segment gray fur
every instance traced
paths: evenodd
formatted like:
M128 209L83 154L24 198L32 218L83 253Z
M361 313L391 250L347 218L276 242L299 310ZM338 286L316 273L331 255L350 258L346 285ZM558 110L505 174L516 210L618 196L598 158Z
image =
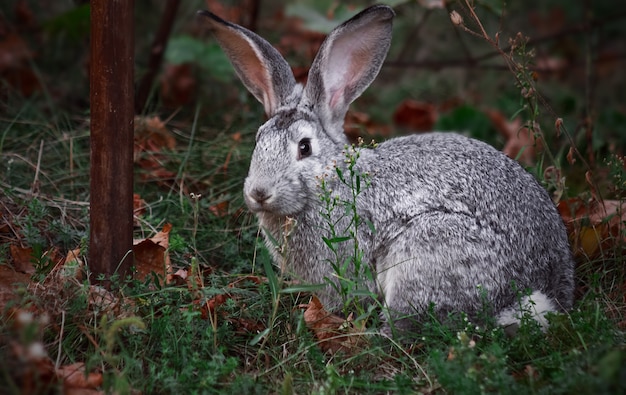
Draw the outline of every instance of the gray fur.
M357 162L358 172L369 174L371 185L358 196L357 207L360 216L374 224L375 232L362 225L357 236L364 260L377 276L368 286L389 308L391 320L401 327L407 326L400 317L413 316L419 319L426 314L431 303L438 318L462 311L474 317L488 303L496 317L504 313L509 319L520 300L515 290L530 290L547 297L547 303L559 311L570 309L573 302L574 266L564 225L547 192L519 164L485 143L452 133L431 133L391 139L372 149L363 149ZM311 68L308 85L303 89L284 77L270 79L273 86L265 91L278 104L270 119L258 129L257 141L244 187L244 196L249 209L256 213L275 262L286 265L293 277L308 283L321 284L334 277L329 261L336 259L322 240L326 226L320 215L320 177L325 177L334 195L350 201L351 191L336 179L335 166L345 168L346 139L341 124L350 103L359 96L377 75L389 47L393 9L374 5L330 32ZM227 29L234 34L249 37L255 52L265 54L260 60L266 70L286 72L283 58L269 50L265 40L240 27L212 18L214 29ZM328 309L340 308L340 298L328 285L319 295ZM218 39L235 64L241 61L233 53L228 35L217 35ZM311 139L311 155L300 159L298 145L304 139ZM272 240L288 240L283 252L277 249ZM341 226L348 226L339 208L335 213ZM286 218L296 221L284 236ZM345 242L342 252L348 257L352 246ZM334 68L350 66L350 76Z

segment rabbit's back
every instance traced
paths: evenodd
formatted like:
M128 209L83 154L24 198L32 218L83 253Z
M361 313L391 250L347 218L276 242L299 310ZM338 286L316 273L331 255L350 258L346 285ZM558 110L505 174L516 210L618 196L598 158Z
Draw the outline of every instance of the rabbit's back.
M372 252L366 255L376 267L380 292L401 311L425 310L434 302L442 316L451 311L463 311L473 314L487 301L497 313L517 302L518 293L528 289L540 291L554 301L557 310L571 309L573 284L573 264L564 225L549 196L536 180L517 163L487 144L455 134L432 133L395 139L379 145L375 150L362 150L359 171L369 174L370 185L360 197L361 215L376 226L376 231L360 244Z

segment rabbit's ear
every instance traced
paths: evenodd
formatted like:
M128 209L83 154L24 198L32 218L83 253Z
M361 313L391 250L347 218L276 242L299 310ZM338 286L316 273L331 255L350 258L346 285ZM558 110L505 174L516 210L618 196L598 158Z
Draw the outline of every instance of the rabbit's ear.
M390 46L392 31L392 20L395 15L394 11L388 6L378 5L366 9L333 30L324 41L310 69L305 94L305 98L322 119L328 130L343 130L342 126L345 115L351 102L358 98L371 83L379 72Z
M258 35L238 25L223 20L209 11L198 11L198 15L203 16L213 34L233 65L237 74L246 87L263 105L268 116L273 115L279 107L287 103L287 99L294 89L296 82L290 67L286 61L274 47Z

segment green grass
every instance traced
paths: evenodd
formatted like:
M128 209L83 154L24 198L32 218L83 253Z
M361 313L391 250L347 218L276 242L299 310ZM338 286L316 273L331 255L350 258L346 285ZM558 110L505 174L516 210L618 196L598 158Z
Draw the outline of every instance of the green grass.
M102 372L104 392L132 393L132 389L153 394L193 393L291 394L472 393L609 394L626 392L625 284L626 276L624 233L607 236L601 253L592 257L578 256L576 304L569 314L552 317L552 327L544 334L531 322L526 322L512 339L500 327L463 321L448 325L427 321L411 343L398 343L377 334L376 318L368 320L367 345L350 353L326 354L304 322L302 305L308 302L309 294L294 292L294 287L275 270L259 237L255 218L245 210L241 192L254 142L254 132L263 118L260 107L238 84L223 83L224 76L205 76L201 64L194 70L200 92L195 104L176 110L166 109L156 97L148 113L171 119L167 125L176 140L176 148L159 156L160 165L177 178L143 178L147 171L136 165L135 191L147 202L146 211L135 228L136 238L148 237L166 223L172 223L169 254L176 269L197 265L202 272L203 287L171 286L155 276L143 281L116 278L111 292L126 304L113 309L90 302L87 283L75 280L55 281L46 251L55 245L63 253L88 244L89 133L86 80L83 72L63 65L85 51L85 42L62 34L62 25L54 24L42 39L46 43L34 63L44 90L26 98L0 80L4 88L0 110L0 225L0 265L9 264L9 243L18 241L32 248L38 286L16 286L19 300L9 305L0 318L0 388L14 394L26 384L51 385L50 393L62 393L60 385L33 376L27 383L16 381L30 364L15 358L14 348L42 344L51 361L62 366L85 361L89 371ZM623 110L618 105L623 95L623 75L595 79L592 86L580 86L578 68L569 75L537 81L541 91L566 126L586 160L590 146L596 161L567 163L567 140L555 136L553 116L539 105L539 113L529 112L511 73L477 68L446 69L438 71L385 68L377 83L354 107L387 124L398 103L408 96L439 103L461 99L462 105L442 114L439 120L441 128L468 126L470 134L501 144L498 137L484 135L484 108L495 108L509 116L521 109L523 117L540 123L553 156L532 170L542 178L545 166L558 165L566 179L565 197L589 196L593 192L585 180L586 170L602 176L601 192L606 199L625 199L624 168L615 161L614 154L623 155ZM431 40L419 39L424 51L453 58L461 52L444 12L434 11L425 28ZM401 6L391 56L397 56L420 11L416 6ZM159 15L151 14L138 27L138 48L146 48ZM510 5L510 25L530 28L526 19L532 5ZM578 130L579 120L593 102L598 108L592 114L595 128L591 140ZM229 295L213 316L204 318L197 306L220 295ZM623 29L612 23L597 36L616 44L624 43ZM496 31L499 18L480 7L489 31ZM581 8L564 6L568 24L577 21ZM478 39L465 37L468 46L481 52L491 50ZM560 40L540 47L544 51L569 49ZM17 321L14 311L31 311L33 320ZM174 35L186 35L184 9ZM81 13L72 13L59 20L70 21L80 27ZM238 281L248 275L262 276L266 282ZM216 205L228 203L224 216L214 214ZM601 19L609 12L601 2L595 11ZM593 88L594 100L591 104L584 89ZM506 34L516 28L504 26Z

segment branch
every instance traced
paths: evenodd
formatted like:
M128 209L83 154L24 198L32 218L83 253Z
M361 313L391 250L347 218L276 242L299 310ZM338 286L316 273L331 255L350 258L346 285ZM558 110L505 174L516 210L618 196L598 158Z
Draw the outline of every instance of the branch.
M166 4L160 24L151 47L151 51L148 65L148 69L141 80L138 87L135 102L135 113L141 113L144 109L156 77L161 66L164 53L167 45L168 39L172 29L180 2L180 0L168 0Z

